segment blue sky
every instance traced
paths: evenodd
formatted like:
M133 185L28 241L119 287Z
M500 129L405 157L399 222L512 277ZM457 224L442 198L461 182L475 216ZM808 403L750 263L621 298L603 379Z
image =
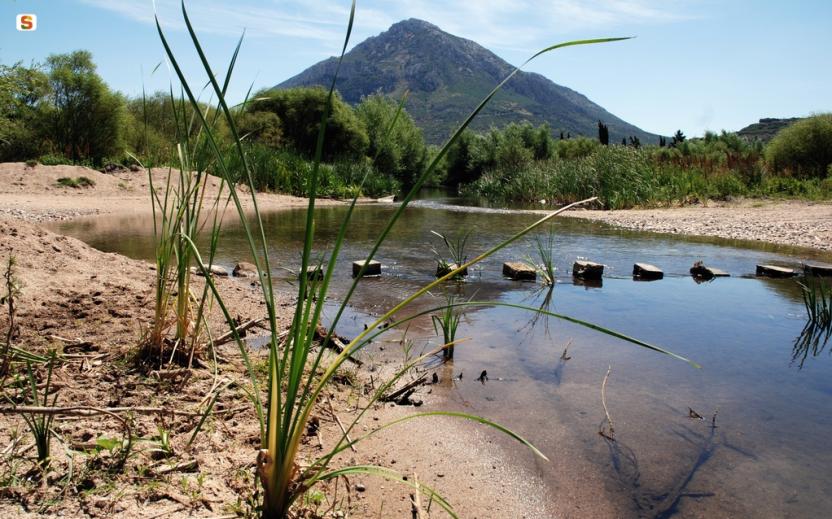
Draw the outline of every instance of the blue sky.
M404 18L416 17L432 22L447 31L481 43L511 63L520 63L537 49L561 40L605 36L638 36L633 40L608 45L565 49L542 57L527 68L584 94L613 113L650 132L670 134L680 127L687 135L700 135L706 130L736 130L762 117L791 117L832 110L832 2L825 0L784 1L712 0L473 0L359 0L352 46ZM154 25L152 0L1 0L0 5L0 62L39 61L49 54L84 48L93 52L100 73L110 86L133 96L141 92L142 80L150 90L168 87L169 75L164 65L152 77L150 72L164 56ZM347 0L189 0L187 8L211 60L219 70L226 64L243 28L247 30L232 88L231 97L240 100L252 82L256 88L273 85L338 52L342 41L349 8ZM188 44L177 0L156 0L156 9L188 74L200 79L196 58ZM33 33L18 33L13 26L16 13L38 14L38 30Z

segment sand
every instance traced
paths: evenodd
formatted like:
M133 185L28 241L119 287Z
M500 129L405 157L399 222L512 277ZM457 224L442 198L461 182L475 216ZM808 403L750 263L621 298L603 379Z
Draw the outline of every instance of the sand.
M95 215L111 215L150 214L151 207L148 172L144 170L135 172L126 169L111 173L104 173L85 167L64 165L27 167L24 163L0 163L0 217L8 217L36 222L46 222ZM257 198L260 209L267 210L304 206L308 202L305 198L269 193L260 193ZM170 171L166 168L153 168L152 175L154 185L162 195ZM58 185L58 179L86 177L94 182L94 186L74 188ZM208 176L206 198L218 192L220 184L219 178ZM244 208L251 209L251 202L247 190L242 186L239 190ZM323 199L317 202L322 205L342 202Z
M567 212L566 216L593 220L628 229L664 233L715 237L739 240L759 241L782 245L804 247L827 251L832 250L832 203L820 203L797 201L742 200L729 203L701 205L662 209L643 209L612 211L590 210Z

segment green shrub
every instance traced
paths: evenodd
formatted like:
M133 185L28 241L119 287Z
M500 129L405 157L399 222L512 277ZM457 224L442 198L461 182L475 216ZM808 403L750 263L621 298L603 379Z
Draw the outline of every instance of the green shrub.
M255 111L242 114L240 118L238 131L250 142L257 142L275 148L281 145L282 137L281 121L276 113L264 111Z
M297 196L306 196L308 192L307 180L311 173L312 162L291 151L273 149L258 143L244 145L246 156L254 185L258 191L285 193ZM323 197L350 198L357 193L362 196L377 197L396 193L400 187L399 182L389 175L382 174L374 169L367 158L348 161L344 160L331 164L322 164L319 172L318 195ZM248 182L242 178L243 166L237 154L229 153L230 160L228 166L237 182ZM366 178L363 187L359 185Z
M584 137L561 140L557 141L555 148L557 156L564 159L575 159L589 156L601 144L595 139L591 139Z
M48 166L61 165L72 165L73 163L70 159L61 155L51 154L42 155L38 160L40 164Z
M736 174L732 173L725 174L716 176L712 181L712 198L725 200L729 197L735 197L743 195L748 192L748 188Z
M95 186L95 182L91 179L87 177L82 176L74 178L68 177L62 177L57 180L57 184L64 187L78 188L93 187Z
M832 114L821 114L797 122L781 130L767 146L765 152L766 160L773 169L778 172L787 171L798 177L809 178L824 178L829 175L829 170L832 165Z
M26 166L30 168L34 168L38 165L38 161L33 159L32 159L25 161Z

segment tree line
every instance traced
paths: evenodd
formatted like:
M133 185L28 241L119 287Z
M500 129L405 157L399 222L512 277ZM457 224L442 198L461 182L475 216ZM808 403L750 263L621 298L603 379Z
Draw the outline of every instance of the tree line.
M27 66L21 63L0 66L0 161L39 160L44 163L75 163L99 167L108 162L128 164L136 157L148 165L176 164L176 145L183 140L182 132L199 133L199 124L191 124L185 129L177 120L195 120L191 105L165 91L137 97L129 97L111 90L98 74L91 54L87 50L49 56L43 63ZM404 110L389 133L385 132L398 111L398 103L381 95L369 95L353 108L336 95L331 110L323 158L328 164L348 163L360 168L371 168L402 185L408 185L423 171L429 151L421 132ZM322 88L297 88L285 90L265 90L255 93L235 111L235 123L249 152L259 156L270 154L282 159L290 155L295 162L312 159L318 128L327 100L327 92ZM222 145L231 146L230 132L221 117L212 129ZM200 108L209 117L215 109L210 104L201 104Z
M176 144L182 141L183 132L199 132L199 125L181 126L176 120L195 120L190 104L167 91L133 98L111 90L98 74L91 53L84 50L49 56L43 63L0 65L0 161L38 160L44 163L70 162L98 167L108 162L131 163L133 155L149 165L176 164ZM607 124L598 122L598 140L561 133L557 140L549 126L518 122L482 133L465 131L452 146L431 182L456 187L474 184L486 174L508 183L535 164L584 159L598 153L598 147L644 149L640 160L711 174L728 172L749 186L766 175L800 179L829 177L832 160L832 114L823 114L800 121L781 131L767 146L746 142L732 133L707 134L701 139L688 139L680 129L669 139L660 136L658 144L643 143L635 136L618 144L610 143ZM372 94L352 108L336 94L331 112L323 156L326 165L324 180L338 196L353 193L363 177L373 177L366 190L379 194L410 185L421 174L436 148L426 146L422 133L404 109L389 133L385 132L398 112L398 102L380 94ZM302 194L306 188L303 176L314 153L318 128L328 95L324 88L310 88L258 91L234 111L258 188ZM222 146L230 146L233 142L222 117L213 129ZM216 108L204 103L199 108L209 116Z

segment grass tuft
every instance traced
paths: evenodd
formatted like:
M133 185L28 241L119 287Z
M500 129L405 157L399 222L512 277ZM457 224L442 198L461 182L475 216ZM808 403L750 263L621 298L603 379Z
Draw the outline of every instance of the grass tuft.
M57 184L62 187L68 187L78 189L80 188L93 187L96 185L94 180L84 176L79 177L62 177L57 180Z

